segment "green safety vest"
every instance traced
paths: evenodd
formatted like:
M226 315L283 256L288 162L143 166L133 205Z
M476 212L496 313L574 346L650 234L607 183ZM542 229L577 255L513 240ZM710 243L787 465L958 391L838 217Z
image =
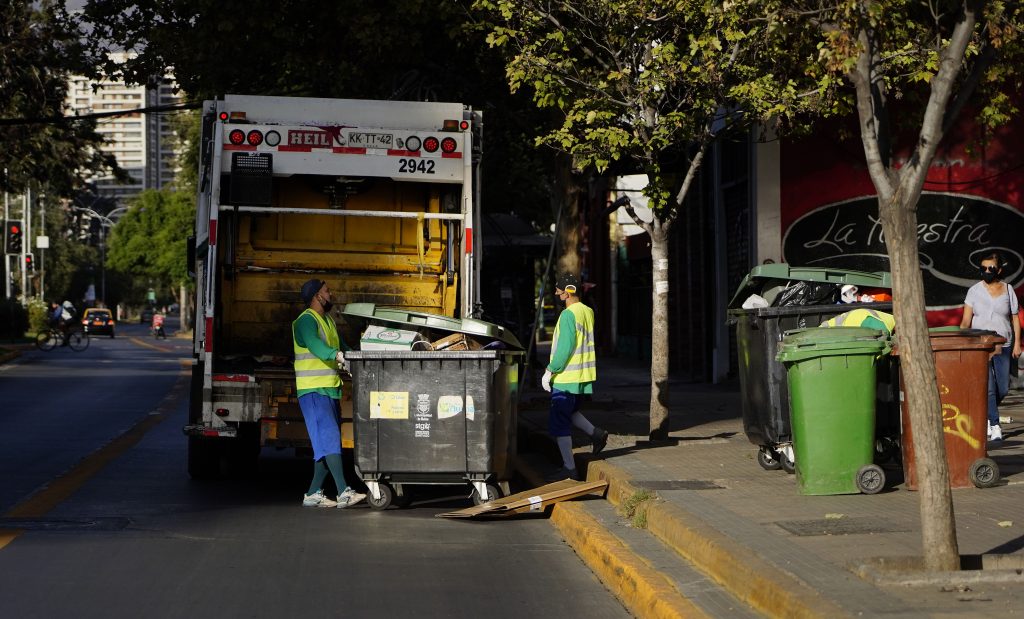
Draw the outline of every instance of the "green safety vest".
M892 314L869 309L860 308L849 311L834 317L824 322L819 326L828 327L838 327L842 326L851 327L857 327L862 326L865 321L872 318L882 323L889 333L893 332L895 325L895 320Z
M594 317L593 310L580 302L567 306L566 310L572 312L576 323L575 346L564 370L554 375L552 379L552 384L579 383L587 383L596 381L596 351L594 341ZM556 324L552 342L551 358L553 358L559 337L560 324Z
M294 332L299 318L306 314L313 316L317 323L320 338L329 346L338 350L340 340L333 320L326 320L318 313L311 309L306 309L292 324L293 333L294 365L297 391L324 388L335 388L340 387L341 381L336 362L332 359L328 361L321 360L304 347L300 346L295 339Z

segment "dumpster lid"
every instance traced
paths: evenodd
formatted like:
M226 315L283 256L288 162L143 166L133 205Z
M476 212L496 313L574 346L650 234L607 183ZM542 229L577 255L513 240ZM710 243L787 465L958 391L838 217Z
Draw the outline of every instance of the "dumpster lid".
M824 344L841 343L871 342L882 345L886 335L884 331L863 327L848 327L840 326L827 328L816 327L801 329L795 329L784 332L783 343L802 346Z
M929 339L933 351L962 350L989 350L996 351L1007 342L1005 338L992 331L977 329L962 329L956 326L929 328ZM899 356L898 335L893 340L893 354Z
M846 327L797 329L785 332L776 358L783 363L824 356L834 356L846 354L885 353L888 348L888 340L884 331L859 327Z
M425 328L433 330L467 334L500 341L517 349L522 349L522 345L515 335L502 326L471 318L455 318L438 314L407 310L399 308L381 307L371 303L349 303L342 308L340 313L347 318L352 318L372 324L380 323L407 328Z
M752 294L760 294L773 285L783 285L791 281L825 282L839 284L850 284L862 287L892 289L891 273L885 271L871 272L835 269L824 267L800 267L782 263L755 266L742 280L728 305L730 309L740 308L745 300Z

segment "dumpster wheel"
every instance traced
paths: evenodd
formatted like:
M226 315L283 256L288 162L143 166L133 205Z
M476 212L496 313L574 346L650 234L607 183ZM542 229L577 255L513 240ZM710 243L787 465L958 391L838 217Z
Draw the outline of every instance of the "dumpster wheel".
M488 483L484 486L487 497L481 496L481 493L475 485L472 494L472 500L475 505L479 505L501 498L502 494L501 490L497 485Z
M395 494L390 485L381 482L378 486L380 496L376 498L372 492L368 493L367 497L367 501L372 509L377 510L385 510L392 504L395 498Z
M884 488L885 482L885 474L881 467L875 464L870 464L862 467L858 470L856 477L856 487L864 494L876 494Z
M974 461L971 465L968 472L970 481L978 488L989 488L994 486L1000 481L1000 472L997 464L991 458L982 458Z
M779 452L779 460L781 468L788 474L795 474L795 463L792 459L787 456L785 452Z
M777 454L766 447L761 447L757 454L757 463L765 470L777 470L782 468L782 464Z

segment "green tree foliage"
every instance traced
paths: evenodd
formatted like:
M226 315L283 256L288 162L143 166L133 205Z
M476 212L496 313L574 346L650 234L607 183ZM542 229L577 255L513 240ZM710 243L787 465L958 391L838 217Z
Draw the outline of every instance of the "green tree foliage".
M477 0L473 5L492 25L487 41L507 53L506 76L512 91L529 90L537 107L558 111L560 126L540 137L539 142L571 154L577 167L605 173L615 162L648 175L649 183L644 192L655 215L652 222L643 222L628 208L635 221L650 235L653 267L652 390L650 430L652 437L664 438L668 427L668 233L698 172L708 145L729 130L746 130L755 123L773 118L777 124L819 104L818 96L801 96L796 81L788 78L785 57L776 53L784 44L780 30L751 3L699 0L683 2L672 0L573 0L555 3L531 0Z
M542 136L540 142L571 152L578 167L605 171L615 161L625 160L651 177L646 193L657 216L668 221L673 217L688 168L663 170L665 159L692 144L697 155L724 130L770 118L785 119L812 105L818 98L800 98L794 83L770 68L781 69L774 54L781 43L770 23L740 2L727 11L717 0L678 3L674 1L577 0L557 3L504 0L480 0L474 5L495 22L487 41L508 51L507 78L512 89L529 88L538 107L558 109L562 118L561 127Z
M135 296L148 287L158 288L166 296L173 294L177 286L188 283L186 251L186 242L193 229L195 215L194 196L183 192L164 190L148 190L139 194L128 211L119 220L112 230L108 239L107 263L110 267L135 276L136 287Z
M0 177L0 189L17 193L30 186L45 186L51 194L68 196L85 172L113 166L113 159L103 155L94 147L103 140L96 132L94 121L31 122L64 116L67 91L67 77L71 74L93 75L95 69L84 50L80 33L64 12L63 3L46 0L42 2L10 1L0 4L0 94L0 145L0 169L7 168L8 174Z
M46 233L50 241L50 247L44 251L36 250L36 259L45 270L45 294L48 299L57 301L70 300L77 305L84 296L88 285L94 284L99 295L101 257L98 249L77 239L72 231L68 229L69 212L58 206L49 205L46 210Z

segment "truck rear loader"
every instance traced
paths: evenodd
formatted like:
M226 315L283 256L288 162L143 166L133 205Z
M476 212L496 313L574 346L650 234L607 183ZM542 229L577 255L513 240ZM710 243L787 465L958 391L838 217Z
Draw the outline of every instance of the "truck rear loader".
M474 244L474 223L479 221L480 114L461 104L227 95L203 105L198 199L194 239L190 239L190 267L196 276L196 318L188 425L188 472L194 479L253 467L262 446L309 449L309 441L295 395L291 323L304 308L298 292L304 282L315 277L329 283L336 306L360 302L462 318L473 316L478 308L480 260ZM345 384L343 404L343 447L352 447L350 385ZM360 337L333 310L341 337L353 348Z

